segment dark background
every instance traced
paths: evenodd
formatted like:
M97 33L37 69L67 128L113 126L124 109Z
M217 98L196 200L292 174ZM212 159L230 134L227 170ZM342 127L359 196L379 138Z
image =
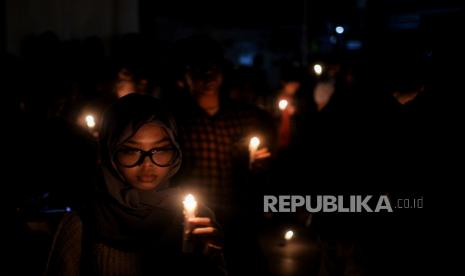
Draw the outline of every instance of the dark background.
M350 114L336 113L327 116L333 129L327 141L337 144L319 163L306 162L308 151L294 157L298 164L286 170L290 185L277 190L289 193L308 192L310 179L316 191L343 193L397 192L412 197L425 197L425 209L404 213L403 222L419 223L409 234L418 237L408 249L416 248L411 255L428 252L412 262L423 264L425 272L449 252L441 246L454 244L455 223L462 218L454 213L461 209L458 189L462 182L457 173L463 170L463 140L460 134L463 124L464 18L464 1L417 0L277 1L151 1L147 0L59 1L5 0L0 3L0 49L2 53L2 104L4 113L5 153L7 166L3 180L8 234L4 236L10 256L0 273L37 275L45 258L50 235L40 222L57 220L64 207L77 205L89 188L82 186L95 167L95 141L79 128L67 129L64 124L75 123L76 111L72 109L66 115L73 119L62 120L56 108L65 102L77 110L89 102L102 97L106 80L111 80L119 64L140 68L140 74L149 79L150 88L164 86L170 61L168 53L176 40L195 34L208 34L223 45L228 59L233 65L251 67L255 56L260 53L270 88L275 91L279 85L280 65L283 59L303 68L317 61L343 57L359 68L362 76L363 107ZM391 84L389 77L391 71L406 67L406 77L414 78L420 69L424 69L431 95L418 113L399 115L385 112L378 104ZM276 275L295 275L291 272L274 267ZM411 59L413 55L419 55L418 64L402 62ZM343 26L346 31L340 35L335 32L335 26ZM280 253L273 252L269 260L281 260ZM318 173L309 176L309 165ZM42 211L58 210L57 216ZM267 231L262 238L267 240L271 234ZM387 242L382 235L378 240ZM441 270L450 267L440 265Z

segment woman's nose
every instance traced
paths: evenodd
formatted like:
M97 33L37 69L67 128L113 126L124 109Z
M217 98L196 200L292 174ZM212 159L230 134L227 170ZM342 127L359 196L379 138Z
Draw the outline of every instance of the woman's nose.
M152 162L152 161L150 157L151 156L144 156L144 158L142 162L141 166L146 167L151 167L156 165Z

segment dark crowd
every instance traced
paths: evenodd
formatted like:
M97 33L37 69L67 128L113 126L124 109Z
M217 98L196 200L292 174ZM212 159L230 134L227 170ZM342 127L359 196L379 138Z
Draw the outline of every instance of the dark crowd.
M193 33L172 41L158 40L143 32L115 36L108 42L97 36L80 39L64 39L49 31L24 37L18 53L2 53L4 124L7 169L3 178L6 216L2 241L6 254L0 275L249 275L425 275L442 254L439 248L446 237L432 228L448 229L453 210L455 186L460 183L453 174L463 158L459 153L461 116L464 45L459 36L464 26L463 9L445 18L424 20L420 30L369 32L361 49L350 50L337 43L328 50L312 50L306 59L299 59L297 54L277 56L270 64L260 52L243 65L226 54L232 42L219 39L213 34ZM302 209L288 213L263 212L264 195L285 195L386 196L393 206L405 199L424 205L378 213L310 213ZM187 193L193 194L197 201L195 218L188 218L181 202Z

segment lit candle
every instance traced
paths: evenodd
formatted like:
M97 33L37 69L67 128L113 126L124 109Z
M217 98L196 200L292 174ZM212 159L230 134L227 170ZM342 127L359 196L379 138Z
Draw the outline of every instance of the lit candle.
M292 239L294 235L294 232L291 230L289 230L285 233L284 238L287 242L288 241Z
M279 101L278 106L281 111L283 111L287 108L288 104L289 104L287 100L283 99Z
M313 69L316 75L319 76L321 75L323 71L323 67L319 64L315 64L313 67Z
M86 124L89 129L93 129L95 126L96 125L94 116L90 115L87 115L85 118Z
M188 194L184 199L183 203L184 207L184 222L183 243L183 252L186 253L191 253L193 250L193 245L190 239L190 234L192 230L191 224L189 223L189 219L196 217L197 202L192 194Z
M283 239L280 239L279 241L279 245L281 246L285 246L293 239L295 234L292 230L288 229L284 234Z
M85 124L89 133L95 138L98 138L98 130L96 129L97 121L96 123L96 118L92 113L88 113L84 115L83 115L80 120L80 124ZM84 122L82 123L82 120L84 120Z
M250 168L255 160L255 154L257 150L259 145L260 145L260 139L257 137L252 137L249 144L249 166Z

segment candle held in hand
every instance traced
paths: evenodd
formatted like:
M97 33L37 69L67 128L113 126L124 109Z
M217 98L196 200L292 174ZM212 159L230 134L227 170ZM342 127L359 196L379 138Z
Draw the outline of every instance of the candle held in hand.
M184 208L184 214L187 218L191 218L195 217L195 213L197 208L197 202L192 194L188 194L185 198L183 202Z
M184 221L183 242L183 252L186 253L192 253L193 251L193 246L192 242L190 238L190 235L193 229L192 228L191 224L189 223L189 219L194 218L196 215L197 206L197 202L195 198L192 194L188 194L184 199L183 203L184 207Z
M249 144L249 167L252 167L252 165L255 160L255 155L258 148L260 144L260 139L257 137L252 137Z

